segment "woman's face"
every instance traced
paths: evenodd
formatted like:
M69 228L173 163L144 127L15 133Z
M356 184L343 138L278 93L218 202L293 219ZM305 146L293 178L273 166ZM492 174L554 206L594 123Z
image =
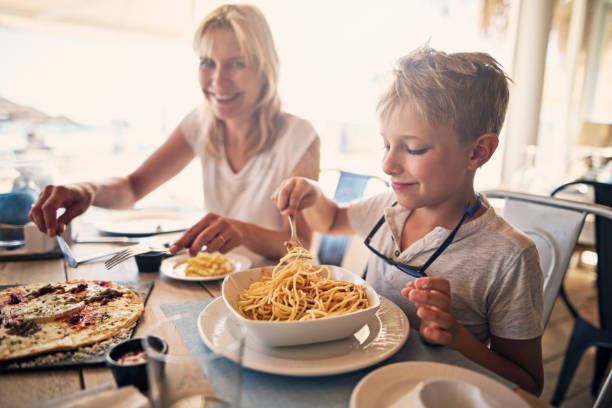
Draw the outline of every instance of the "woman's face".
M242 53L235 35L230 28L216 28L207 33L201 38L199 50L200 58L199 79L205 98L209 103L215 116L223 121L247 121L251 119L263 85L262 75L257 72L255 68L247 65L245 57Z

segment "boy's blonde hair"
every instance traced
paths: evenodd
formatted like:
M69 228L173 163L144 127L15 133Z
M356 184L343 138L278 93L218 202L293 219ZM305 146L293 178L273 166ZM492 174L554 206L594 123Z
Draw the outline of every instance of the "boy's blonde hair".
M447 126L456 132L462 142L472 141L484 133L499 133L503 124L509 100L508 78L499 63L489 55L484 53L457 53L449 54L424 46L399 59L393 72L393 83L380 98L377 109L381 119L386 117L399 107L409 105L432 124L439 124Z
M216 28L229 28L235 35L248 66L255 67L263 78L263 84L256 107L256 116L257 124L254 135L250 139L247 154L253 156L271 144L276 136L281 125L281 102L278 94L279 60L270 29L264 16L255 6L243 4L227 4L218 7L202 20L194 35L193 44L194 50L198 52L202 37ZM207 109L211 125L206 131L206 150L220 158L224 127L221 120L215 118L211 110Z

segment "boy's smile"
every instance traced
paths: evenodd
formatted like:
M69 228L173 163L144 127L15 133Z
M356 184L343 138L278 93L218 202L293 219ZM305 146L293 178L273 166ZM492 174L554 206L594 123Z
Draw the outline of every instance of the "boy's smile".
M473 196L472 182L474 172L467 169L471 150L471 143L461 144L457 133L444 125L432 125L410 106L395 108L382 122L382 134L385 146L385 152L383 160L383 171L391 176L391 185L400 204L406 208L435 207L446 204L454 205L457 200L462 206Z

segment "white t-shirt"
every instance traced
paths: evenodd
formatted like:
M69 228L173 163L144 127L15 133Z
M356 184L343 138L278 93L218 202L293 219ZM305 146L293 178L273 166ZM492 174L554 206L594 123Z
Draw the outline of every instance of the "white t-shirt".
M221 159L209 155L205 148L205 131L207 127L203 106L199 106L184 118L180 125L185 139L194 152L200 159L202 167L205 210L227 217L254 224L266 229L277 230L282 229L282 215L269 197L285 178L288 178L309 147L318 137L312 125L307 121L289 114L284 114L284 125L272 147L253 156L239 172L234 173L226 159L223 146L219 146L223 154ZM243 248L243 252L250 258L254 265L267 264L264 257Z
M543 277L535 244L526 236L503 219L489 206L486 212L475 219L466 221L460 228L453 241L426 270L427 276L444 278L450 281L453 317L484 344L492 334L505 339L526 340L542 335ZM424 264L451 232L441 226L436 228L401 252L399 246L403 226L411 210L398 205L390 207L396 201L394 193L390 191L351 203L348 208L349 223L355 232L365 238L370 232L383 214L386 220L371 241L371 246L394 261L415 266ZM379 294L388 298L400 306L406 313L413 327L419 329L420 322L414 304L400 293L407 283L416 279L391 265L372 253L367 267L367 280ZM483 203L487 204L486 197L482 196Z

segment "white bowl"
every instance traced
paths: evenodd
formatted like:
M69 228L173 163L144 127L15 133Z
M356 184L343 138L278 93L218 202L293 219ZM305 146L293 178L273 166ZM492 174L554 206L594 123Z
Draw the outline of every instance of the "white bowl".
M380 300L373 288L362 279L348 270L333 266L328 266L331 271L331 278L344 280L366 287L369 305L367 308L347 314L310 320L296 321L259 321L247 319L240 314L237 307L240 293L249 287L251 283L260 281L263 276L271 276L274 267L270 266L245 270L232 273L224 279L222 287L222 296L225 303L237 319L246 327L248 335L253 337L259 342L267 346L290 346L330 341L348 337L358 331L373 316L380 305Z

